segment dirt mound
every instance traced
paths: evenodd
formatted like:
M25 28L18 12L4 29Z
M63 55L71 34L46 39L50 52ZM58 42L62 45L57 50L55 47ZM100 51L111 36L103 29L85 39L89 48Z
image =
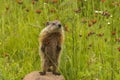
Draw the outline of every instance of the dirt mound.
M41 75L40 76L39 71L36 71L32 72L26 75L23 80L64 80L64 77L61 75L54 75L50 72L47 72L46 75Z

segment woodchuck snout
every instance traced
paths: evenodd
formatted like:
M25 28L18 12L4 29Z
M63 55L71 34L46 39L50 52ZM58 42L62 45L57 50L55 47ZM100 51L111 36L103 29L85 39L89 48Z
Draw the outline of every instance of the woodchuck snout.
M42 63L42 67L43 71L39 73L42 75L45 75L47 71L51 71L52 73L56 75L60 75L61 74L57 72L57 70L59 62L60 55L61 51L64 38L64 32L63 27L60 22L61 21L56 20L54 21L48 22L46 23L46 27L41 31L39 39L40 47L40 54Z

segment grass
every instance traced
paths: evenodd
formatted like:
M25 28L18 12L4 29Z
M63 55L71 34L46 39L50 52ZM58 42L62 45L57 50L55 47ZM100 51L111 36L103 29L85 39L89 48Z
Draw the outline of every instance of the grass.
M37 70L41 70L41 65L38 48L39 48L38 39L40 31L45 27L44 23L52 20L59 19L62 23L66 30L65 35L65 42L63 46L63 48L60 65L60 70L63 75L64 75L65 79L66 80L120 80L120 24L120 1L118 0L113 1L111 0L50 0L45 0L49 2L48 3L43 0L36 1L32 2L32 0L23 0L23 2L21 2L14 0L0 0L0 56L0 80L20 80L27 74L33 71Z

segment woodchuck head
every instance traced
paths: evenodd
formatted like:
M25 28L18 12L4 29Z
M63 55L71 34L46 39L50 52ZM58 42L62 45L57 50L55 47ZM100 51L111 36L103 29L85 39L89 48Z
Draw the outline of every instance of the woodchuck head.
M55 21L51 21L46 23L46 29L47 29L49 33L58 32L62 32L63 31L63 27L60 21L56 20Z

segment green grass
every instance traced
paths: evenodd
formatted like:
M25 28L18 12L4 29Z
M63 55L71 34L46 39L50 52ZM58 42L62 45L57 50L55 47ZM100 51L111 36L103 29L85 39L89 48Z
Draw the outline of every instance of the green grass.
M41 63L39 55L39 46L38 39L40 31L45 27L44 23L53 20L58 19L62 22L63 26L68 26L68 31L65 32L65 42L63 46L63 48L60 65L60 70L63 75L64 75L65 79L66 80L120 80L120 52L118 49L120 46L120 42L115 40L116 38L120 38L120 37L120 1L118 0L113 1L119 4L118 7L114 5L112 0L105 0L107 1L103 2L100 0L60 0L56 3L51 2L47 3L46 4L44 0L40 0L33 5L31 0L23 0L23 4L19 4L14 0L0 0L0 80L20 80L27 74L33 71L37 70L41 70ZM98 14L95 17L95 12L96 10L100 11L104 11L108 12L107 14L109 17ZM90 20L96 20L97 22L90 27L88 26ZM89 31L90 32L95 32L95 34L88 36ZM77 9L81 9L80 12L75 13L75 10L79 10ZM41 12L40 14L36 13L36 10L40 10ZM98 35L104 33L103 37ZM56 11L54 12L50 12L51 9ZM113 32L117 33L113 36L112 34ZM83 20L88 22L82 23ZM29 12L25 11L29 9ZM5 9L8 8L8 10ZM79 36L82 35L82 37ZM110 24L107 23L109 22Z

